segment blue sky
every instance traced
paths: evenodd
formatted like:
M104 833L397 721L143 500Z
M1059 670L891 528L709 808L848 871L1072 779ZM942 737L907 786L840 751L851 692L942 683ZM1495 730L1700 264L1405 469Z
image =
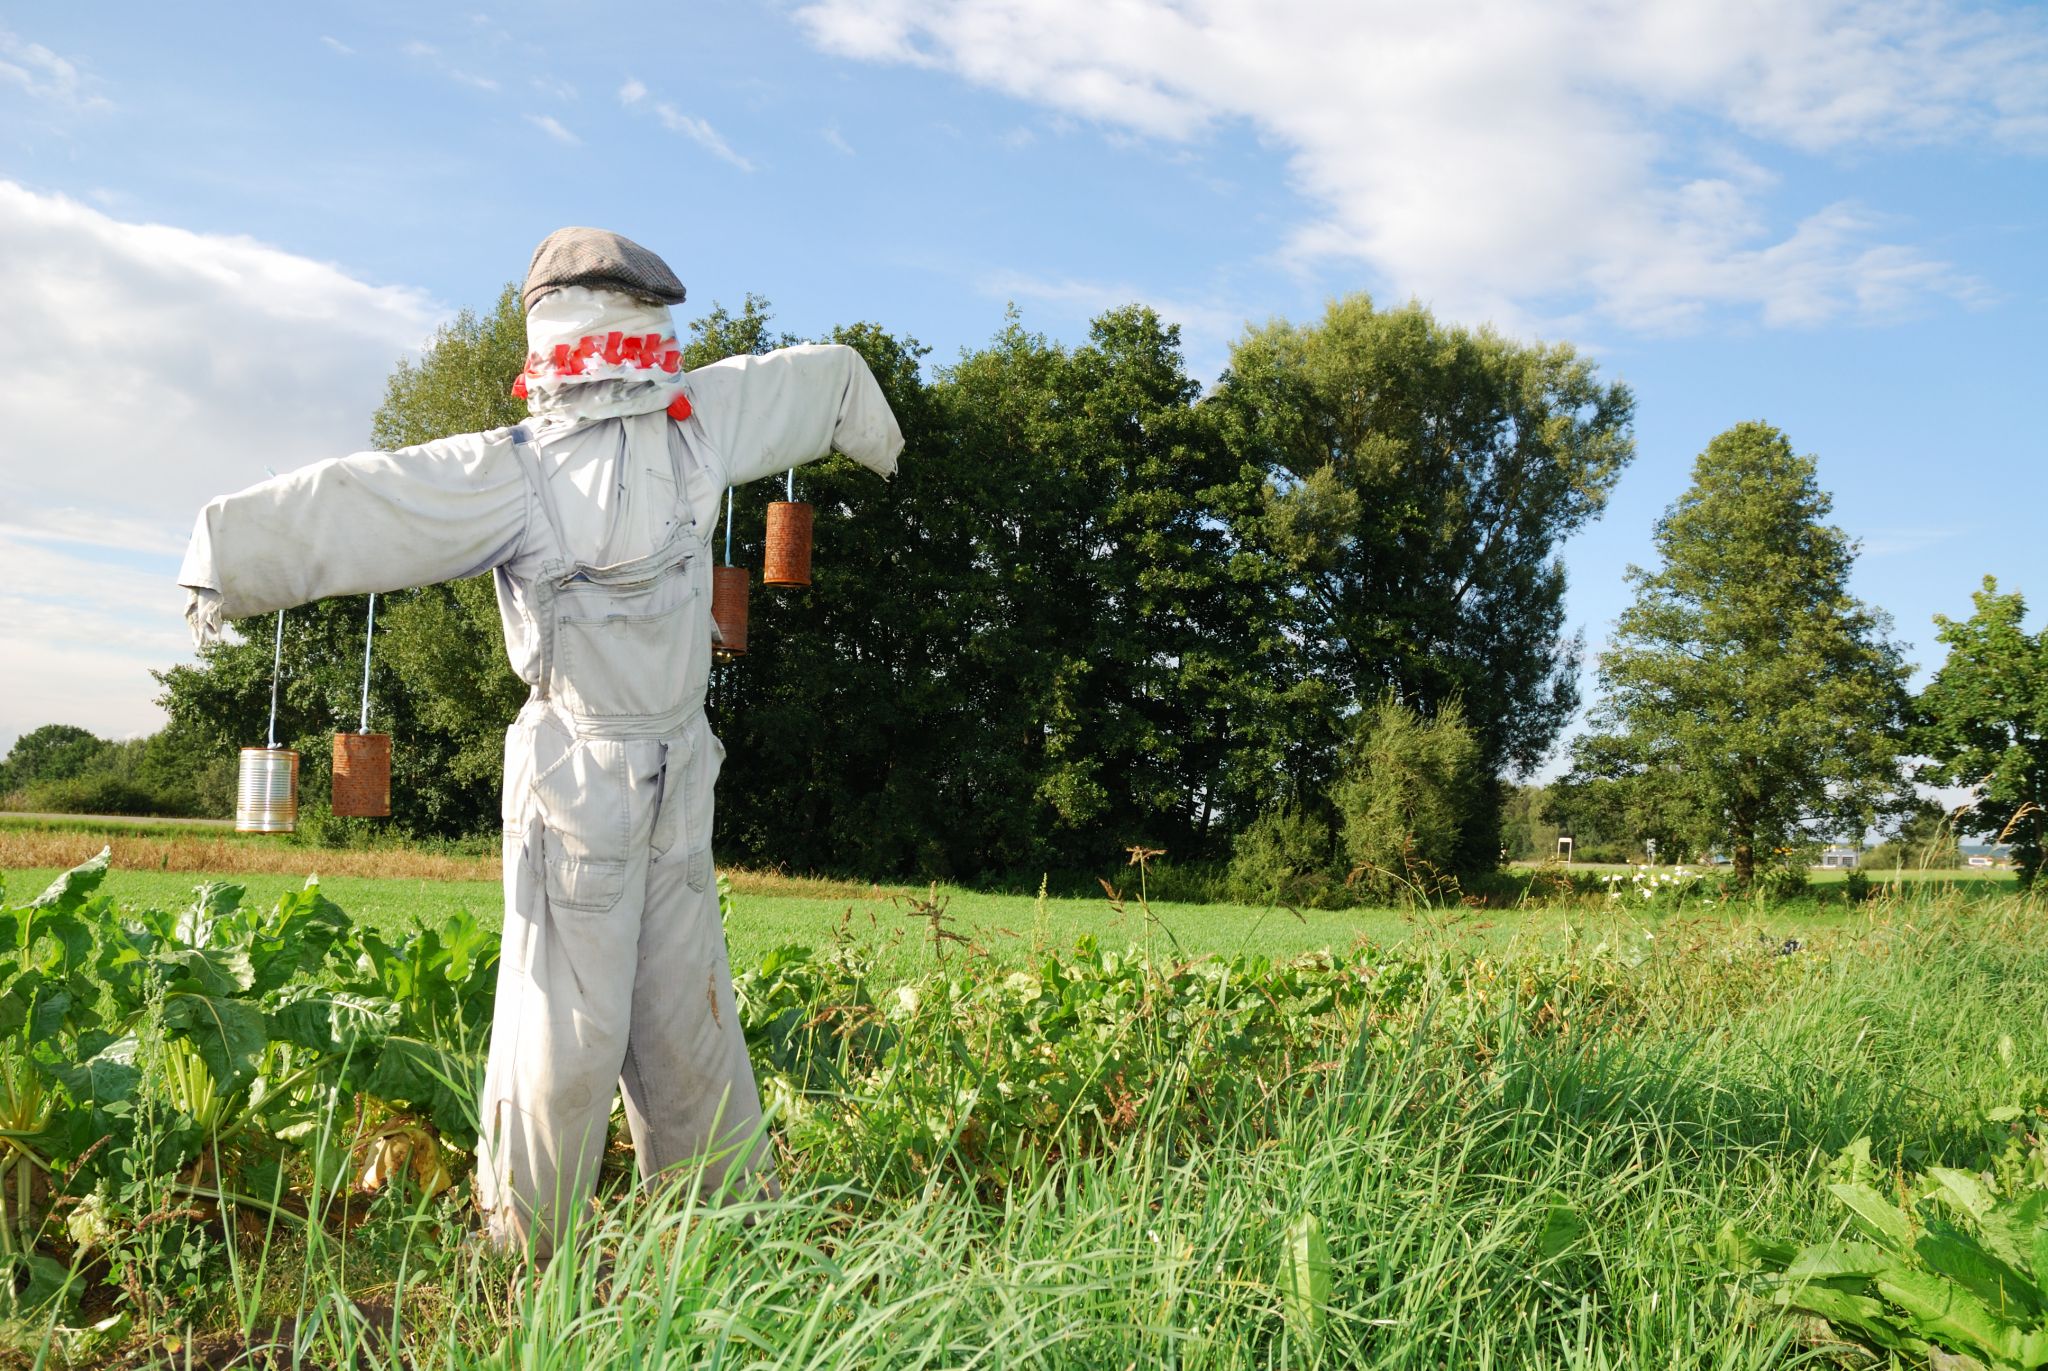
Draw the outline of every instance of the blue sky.
M1344 291L1425 300L1445 318L1578 345L1637 391L1639 454L1601 523L1568 545L1571 616L1596 647L1624 602L1623 567L1649 559L1649 530L1712 435L1740 419L1766 418L1818 459L1840 523L1865 542L1856 589L1889 611L1923 669L1936 663L1931 615L1963 613L1986 572L2048 604L2040 525L2048 220L2048 11L1924 0L1396 5L1368 0L828 0L673 5L579 28L561 7L239 6L232 11L0 5L0 362L17 384L0 439L0 548L16 571L0 591L0 742L54 719L124 736L157 724L148 669L186 656L172 576L191 518L208 494L361 445L389 366L456 308L488 305L546 232L566 222L611 226L662 251L692 288L682 313L758 291L799 334L865 318L925 341L939 364L991 336L1012 300L1029 327L1076 341L1099 309L1142 299L1182 325L1191 367L1212 380L1246 321L1310 317Z

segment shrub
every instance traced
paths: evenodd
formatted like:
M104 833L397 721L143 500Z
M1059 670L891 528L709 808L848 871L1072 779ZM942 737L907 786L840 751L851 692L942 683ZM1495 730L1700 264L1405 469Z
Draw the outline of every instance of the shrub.
M156 797L144 788L124 778L103 772L78 777L40 783L29 787L25 793L23 808L33 811L71 814L150 815L163 812Z
M114 743L62 726L48 726L24 737L0 766L0 773L14 777L14 785L0 785L6 808L77 814L144 815L183 815L232 812L234 758L218 758L204 764L167 746L165 733ZM197 787L203 772L211 788L204 802ZM54 736L60 746L38 746Z
M1807 871L1801 867L1785 865L1773 865L1759 872L1756 879L1757 890L1765 899L1775 902L1792 901L1806 896L1811 888Z
M1428 720L1389 694L1361 716L1343 777L1333 793L1340 817L1343 853L1354 873L1353 884L1362 895L1379 900L1433 899L1455 887L1461 839L1474 814L1479 782L1479 744L1458 701L1449 702Z
M1334 869L1334 845L1329 826L1320 817L1292 805L1260 815L1236 839L1227 879L1233 897L1251 903L1282 900L1319 906L1342 903L1343 887Z
M1872 898L1874 891L1873 883L1863 871L1852 869L1846 874L1843 884L1843 893L1846 900L1851 903L1862 903Z

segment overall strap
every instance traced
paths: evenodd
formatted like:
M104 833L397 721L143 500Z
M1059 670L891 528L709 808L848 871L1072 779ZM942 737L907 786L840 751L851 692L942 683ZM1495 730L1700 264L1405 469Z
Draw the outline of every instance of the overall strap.
M711 485L712 477L683 437L683 420L671 421L666 435L672 467L675 472L678 501L683 505L689 527L708 544L716 530L716 512L718 505L718 493ZM710 511L710 527L698 527L699 511Z
M540 464L538 447L523 423L512 427L511 435L523 469L536 489L543 516L554 535L557 561L547 565L529 582L529 593L533 598L532 615L537 631L539 658L537 677L533 684L531 699L554 709L552 687L558 656L555 633L556 580L568 551L552 489Z
M629 430L629 448L632 448L632 436L659 442L663 445L669 459L676 504L680 513L677 527L695 530L694 507L689 499L686 472L674 430L675 424L666 411L652 411L627 417L625 421ZM631 430L634 425L640 426L637 435Z
M573 562L565 535L553 487L540 460L539 449L524 424L513 426L512 438L536 487L543 515L554 536L559 560L564 563Z

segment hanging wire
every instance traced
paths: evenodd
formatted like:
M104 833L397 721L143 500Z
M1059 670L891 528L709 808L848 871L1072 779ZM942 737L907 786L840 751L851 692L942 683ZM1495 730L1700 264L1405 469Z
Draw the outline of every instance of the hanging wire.
M725 549L725 563L729 568L732 564L732 534L734 499L734 489L729 486L728 491L726 518Z
M273 682L270 705L267 747L273 750L277 748L276 724L279 698L279 681L281 674L282 633L284 622L284 611L280 610L277 616L273 668Z
M376 595L373 591L369 596L363 669L361 714L358 733L367 734L370 696L371 645L374 628L375 604Z

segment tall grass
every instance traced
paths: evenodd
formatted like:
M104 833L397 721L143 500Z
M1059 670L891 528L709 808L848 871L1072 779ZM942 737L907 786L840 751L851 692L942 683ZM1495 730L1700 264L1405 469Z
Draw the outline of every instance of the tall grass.
M1982 905L1935 899L1880 908L1859 923L1788 944L1698 919L1503 956L1427 939L1372 968L1412 986L1278 1063L1219 1077L1171 1055L1149 1059L1116 1125L1070 1119L994 1173L965 1147L906 1183L887 1130L862 1125L888 1098L813 1097L850 1138L828 1167L785 1154L786 1194L773 1202L702 1196L691 1183L602 1205L587 1241L538 1273L461 1241L462 1213L389 1195L345 1235L313 1229L239 1242L240 1259L196 1324L268 1330L314 1364L501 1368L709 1366L840 1367L1779 1367L1823 1362L1802 1327L1737 1300L1707 1252L1724 1223L1811 1241L1838 1229L1821 1184L1828 1158L1858 1136L1886 1163L1976 1165L2001 1132L1985 1115L1999 1105L2048 1108L2048 941L2039 904L2010 897ZM896 1049L929 1091L989 1089L980 1066L910 1019ZM1327 1241L1330 1266L1310 1308L1287 1296L1291 1238L1307 1217ZM148 1342L170 1363L243 1347L162 1325ZM944 979L1000 978L1008 968L967 963L921 982L935 1004ZM1166 1032L1135 1012L1129 1033Z

